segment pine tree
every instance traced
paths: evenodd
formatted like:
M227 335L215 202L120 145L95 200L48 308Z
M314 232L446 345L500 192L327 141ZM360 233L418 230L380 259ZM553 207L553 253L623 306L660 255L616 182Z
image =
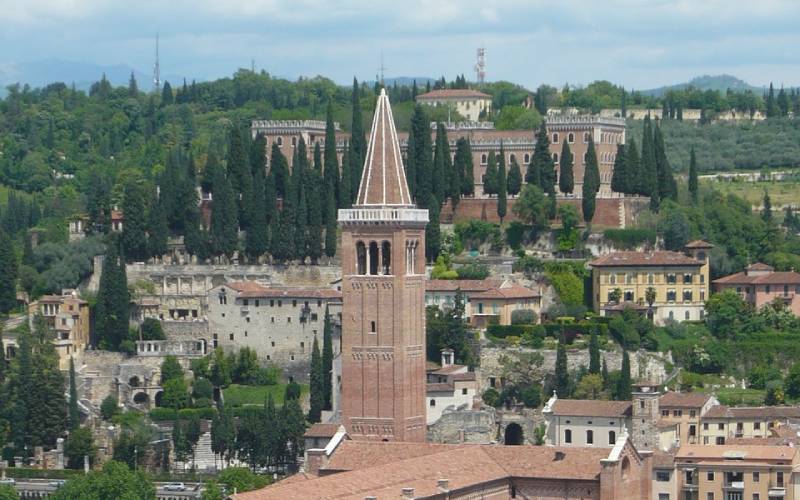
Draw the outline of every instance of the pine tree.
M146 231L146 217L143 188L135 181L129 181L124 188L122 204L122 209L124 220L121 241L125 258L129 261L142 261L148 258Z
M112 241L108 246L102 268L95 310L95 330L97 334L97 344L102 349L117 350L123 340L127 338L128 332L130 296L128 291L125 265L118 252L118 245L116 241Z
M627 194L629 191L629 181L631 177L631 173L627 169L627 159L625 145L619 143L617 147L613 169L610 189L614 192Z
M69 411L68 415L69 421L69 428L71 431L77 429L80 425L80 417L78 405L78 399L75 368L74 363L74 359L70 356L69 373Z
M593 327L591 334L589 346L589 353L590 357L589 364L589 374L599 374L601 369L600 362L600 357L599 340L597 334L597 329Z
M629 356L627 350L623 349L623 354L621 370L616 390L616 399L622 401L627 401L631 399L632 385Z
M590 225L594 215L596 206L596 196L600 188L600 176L596 152L592 136L590 135L587 153L582 189L582 208L584 221Z
M6 232L0 229L0 314L7 314L16 307L16 285L18 274L18 267L13 242Z
M333 359L333 326L327 305L326 306L324 321L322 357L323 393L323 410L332 410L332 381Z
M276 142L273 142L271 153L269 175L275 188L276 194L277 196L285 199L287 196L289 180L289 173L288 162Z
M698 198L698 175L696 161L696 156L695 151L693 146L690 153L689 177L688 182L688 188L690 196L690 199L693 204L697 204Z
M651 209L657 210L660 202L659 197L658 175L653 140L653 132L649 115L644 118L641 158L641 167L639 171L639 189L638 193L643 196L649 196Z
M169 230L166 215L163 204L157 195L151 198L148 214L147 229L147 253L150 258L159 258L167 253L167 247Z
M308 420L311 424L320 422L321 412L324 406L324 384L323 369L320 351L316 336L315 335L313 342L310 371L310 407L308 415Z
M498 177L497 158L494 151L490 151L487 160L487 167L484 175L483 184L483 190L484 194L491 195L498 193L497 185L498 181Z
M352 101L351 147L350 158L351 165L350 171L351 179L351 199L349 204L354 200L359 188L363 166L366 155L366 148L367 146L363 123L362 113L360 101L360 90L357 81L355 77L353 80Z
M497 174L497 178L496 182L498 199L497 204L497 211L501 224L507 212L507 180L505 162L505 155L502 142L501 140L500 151Z
M472 196L474 193L474 177L472 153L469 139L462 137L457 140L455 160L456 169L461 180L461 194L465 196Z
M430 262L434 262L439 255L441 243L440 238L440 227L439 223L440 211L440 206L437 200L431 196L431 198L427 205L428 205L429 215L429 221L426 227L425 244L426 259Z
M339 164L337 155L335 129L333 118L333 109L332 102L329 102L326 114L326 124L325 143L323 157L323 180L326 204L323 214L324 222L329 225L330 219L336 219L336 201L335 197L338 195L339 175ZM333 210L331 210L327 199L327 193L333 194L334 198Z
M573 193L574 187L573 157L568 142L566 139L563 143L560 158L560 166L559 189L562 193L569 194Z
M245 250L251 261L256 262L259 257L267 252L269 240L269 226L268 217L270 212L267 208L266 191L266 173L264 167L260 166L253 172L253 197L252 210L249 216L251 223L246 233L245 244Z
M762 206L761 217L763 221L767 224L771 224L773 219L772 213L771 200L767 190L765 190L763 195L762 202Z
M636 143L635 139L631 138L630 143L625 148L625 170L627 174L627 181L625 185L627 188L626 194L636 195L640 194L641 180L641 171L642 167L638 149Z
M162 93L161 105L166 106L170 105L174 103L174 98L172 90L170 85L168 81L165 81L163 86Z
M328 191L326 195L326 211L329 215L325 228L325 255L330 258L334 257L336 254L337 240L337 229L336 206L334 193L332 191Z
M522 178L521 169L515 157L511 162L511 166L508 172L506 185L507 193L510 195L514 196L518 195L521 189L522 185Z
M138 97L139 92L137 82L133 71L131 71L128 88L128 96L134 98Z
M555 392L562 398L566 398L570 396L569 385L570 385L569 378L565 340L564 336L562 333L557 349L557 353L555 367Z

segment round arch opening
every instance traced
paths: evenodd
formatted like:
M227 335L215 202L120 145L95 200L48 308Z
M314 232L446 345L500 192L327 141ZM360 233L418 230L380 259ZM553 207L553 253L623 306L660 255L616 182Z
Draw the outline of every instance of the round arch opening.
M504 445L522 445L524 441L524 433L522 427L516 423L512 423L506 426L504 436Z

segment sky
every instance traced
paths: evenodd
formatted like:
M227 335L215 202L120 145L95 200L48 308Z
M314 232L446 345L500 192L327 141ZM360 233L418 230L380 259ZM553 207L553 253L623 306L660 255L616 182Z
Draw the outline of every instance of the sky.
M0 74L12 74L27 63L56 60L107 66L124 65L152 75L155 33L160 33L161 74L208 80L230 75L238 68L252 65L273 75L291 78L321 74L343 84L353 79L372 80L379 71L382 52L386 77L421 76L453 78L462 72L472 81L477 47L485 47L487 80L509 80L532 89L544 82L552 85L585 84L602 78L637 90L684 82L698 75L730 73L754 85L800 85L800 29L800 2L793 0L594 0L480 0L341 0L0 0Z

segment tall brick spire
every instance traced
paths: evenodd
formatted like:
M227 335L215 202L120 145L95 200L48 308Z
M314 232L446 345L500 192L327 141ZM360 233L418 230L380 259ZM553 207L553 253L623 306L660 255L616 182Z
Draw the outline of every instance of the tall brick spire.
M409 207L413 205L406 179L402 159L401 151L395 128L391 107L385 89L381 89L377 102L365 161L356 202L356 207L377 207L382 206Z

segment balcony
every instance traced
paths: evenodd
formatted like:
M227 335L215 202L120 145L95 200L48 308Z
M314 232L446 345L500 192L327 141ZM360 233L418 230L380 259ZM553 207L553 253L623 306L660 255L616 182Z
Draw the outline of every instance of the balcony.
M744 488L744 481L726 481L723 485L724 490L725 489L734 490L743 490Z
M786 489L782 486L778 487L770 487L768 491L768 497L774 499L779 499L777 498L783 499L786 494Z

